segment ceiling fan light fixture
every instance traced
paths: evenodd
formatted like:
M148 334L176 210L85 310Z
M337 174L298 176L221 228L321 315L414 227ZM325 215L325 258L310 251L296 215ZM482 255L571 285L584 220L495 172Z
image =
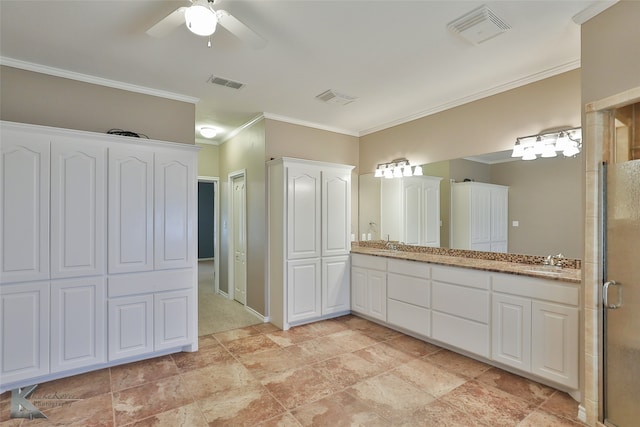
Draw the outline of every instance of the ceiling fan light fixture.
M213 10L209 8L207 2L195 1L192 6L186 9L184 14L187 28L193 33L200 36L210 36L215 32L218 19L216 14Z

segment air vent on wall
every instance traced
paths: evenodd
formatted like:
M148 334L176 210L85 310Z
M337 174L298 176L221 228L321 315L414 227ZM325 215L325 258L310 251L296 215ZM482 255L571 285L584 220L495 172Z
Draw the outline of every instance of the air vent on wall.
M511 27L485 5L479 7L451 22L446 26L450 31L460 36L473 44L478 45L508 31Z
M234 89L239 89L243 88L246 84L219 77L212 75L208 80L208 82L214 84Z
M346 105L354 101L358 98L339 93L333 90L328 90L316 96L316 98L324 102L331 104Z

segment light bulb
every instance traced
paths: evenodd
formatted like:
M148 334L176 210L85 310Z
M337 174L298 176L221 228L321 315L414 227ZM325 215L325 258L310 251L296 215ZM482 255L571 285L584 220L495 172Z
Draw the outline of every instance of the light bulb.
M383 168L382 166L378 166L375 171L374 177L378 177L378 178L383 176L384 172L383 173Z
M524 154L522 158L522 160L535 160L537 157L533 148L534 147L529 147L524 150Z
M419 164L418 166L415 166L413 175L416 176L422 176L423 174L422 168Z
M396 178L402 178L403 176L402 167L398 166L395 166L393 169L393 177Z
M409 164L404 165L403 174L405 177L409 177L413 175L411 167Z
M557 154L552 143L545 144L545 145L541 155L542 158L552 158L557 156Z
M572 141L566 148L563 152L564 157L571 157L577 155L580 151L576 143Z
M513 151L511 157L522 157L524 154L524 146L519 142L521 141L517 141L514 146Z
M206 4L202 4L199 2L194 2L185 12L185 21L188 29L195 34L201 36L210 36L215 32L218 19L215 13Z
M393 174L392 169L389 165L384 171L384 178L388 179L392 179L393 178Z

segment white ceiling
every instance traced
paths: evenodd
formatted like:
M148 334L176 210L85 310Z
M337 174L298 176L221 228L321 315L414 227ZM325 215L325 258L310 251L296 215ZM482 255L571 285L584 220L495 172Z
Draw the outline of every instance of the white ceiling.
M50 73L71 72L82 78L96 78L178 95L177 99L196 99L196 126L213 125L224 130L215 140L222 141L233 131L262 113L269 117L355 135L362 135L540 79L580 67L580 31L578 23L611 5L612 1L575 0L493 1L306 0L219 0L215 8L225 9L268 40L267 47L255 51L220 27L212 37L212 48L207 48L207 39L193 35L183 26L162 40L148 36L144 31L178 7L190 4L184 1L98 1L0 1L0 54L3 64L27 68L50 67ZM447 31L446 24L485 3L513 29L477 47ZM322 103L314 97L329 88L359 99L345 106ZM211 74L247 84L243 89L234 90L206 83Z

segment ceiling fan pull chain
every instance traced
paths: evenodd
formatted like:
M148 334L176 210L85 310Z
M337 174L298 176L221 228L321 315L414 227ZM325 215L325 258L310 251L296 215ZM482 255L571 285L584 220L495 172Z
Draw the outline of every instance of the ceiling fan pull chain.
M212 47L211 46L211 36L209 36L208 43L208 48Z

